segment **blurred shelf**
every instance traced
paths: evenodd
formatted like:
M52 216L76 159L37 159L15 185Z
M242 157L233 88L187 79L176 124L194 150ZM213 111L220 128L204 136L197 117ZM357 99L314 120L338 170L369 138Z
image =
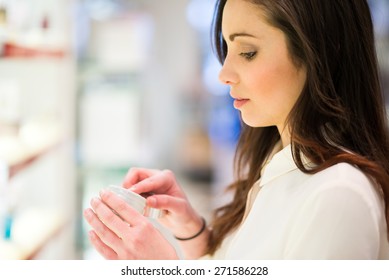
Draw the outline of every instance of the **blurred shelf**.
M0 239L0 260L23 260L32 259L44 248L46 244L60 232L66 225L66 220L62 214L52 209L29 209L16 216L14 221L10 240Z
M57 58L61 58L65 56L68 52L64 49L44 47L37 48L19 45L10 43L5 43L3 49L3 56L7 58L31 58L42 57Z
M19 172L27 168L37 160L51 151L61 143L62 139L61 131L57 122L50 120L52 121L32 121L24 125L18 129L10 130L0 126L0 159L4 161L8 165L10 178L14 177Z

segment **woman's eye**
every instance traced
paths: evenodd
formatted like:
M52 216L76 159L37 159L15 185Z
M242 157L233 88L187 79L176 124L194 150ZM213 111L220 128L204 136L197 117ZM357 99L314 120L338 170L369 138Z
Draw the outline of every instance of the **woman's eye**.
M257 53L258 52L254 51L252 52L244 52L240 53L241 56L248 60L250 60L254 58Z

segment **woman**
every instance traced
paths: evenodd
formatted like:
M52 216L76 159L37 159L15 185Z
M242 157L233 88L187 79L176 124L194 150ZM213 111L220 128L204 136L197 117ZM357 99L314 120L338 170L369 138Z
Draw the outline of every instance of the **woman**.
M165 210L161 221L178 239L186 258L247 259L389 259L388 227L389 213L389 143L384 102L379 83L371 17L366 0L343 1L339 0L218 0L214 22L214 41L218 56L223 65L219 80L230 86L235 108L239 110L244 124L236 155L237 180L228 188L234 192L234 198L229 204L216 210L214 220L210 227L205 227L205 222L191 206L171 171L164 171L133 168L127 174L123 186L139 193L154 192L147 200L148 206ZM93 229L90 233L91 242L104 257L110 259L176 259L177 255L174 249L146 218L140 215L110 192L101 192L101 199L92 200L92 209L86 209L85 216ZM122 219L114 215L110 208L117 212Z

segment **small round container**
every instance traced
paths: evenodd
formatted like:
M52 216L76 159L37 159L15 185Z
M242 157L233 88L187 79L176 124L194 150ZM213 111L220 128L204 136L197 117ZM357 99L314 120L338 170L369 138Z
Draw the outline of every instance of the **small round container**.
M147 217L154 219L158 219L161 215L161 211L158 209L153 208L146 206L146 199L140 195L120 186L111 185L105 188L105 189L110 191L114 193L120 197L125 201L138 212Z

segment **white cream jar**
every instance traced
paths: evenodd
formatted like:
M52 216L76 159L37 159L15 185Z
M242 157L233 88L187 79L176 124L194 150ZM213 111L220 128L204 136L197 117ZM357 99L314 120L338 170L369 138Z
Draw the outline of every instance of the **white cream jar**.
M161 211L158 209L153 208L146 206L146 199L142 196L127 189L123 187L112 185L109 186L105 188L105 189L110 191L114 193L124 200L125 201L132 207L140 213L146 217L148 217L154 219L158 219L161 215Z

